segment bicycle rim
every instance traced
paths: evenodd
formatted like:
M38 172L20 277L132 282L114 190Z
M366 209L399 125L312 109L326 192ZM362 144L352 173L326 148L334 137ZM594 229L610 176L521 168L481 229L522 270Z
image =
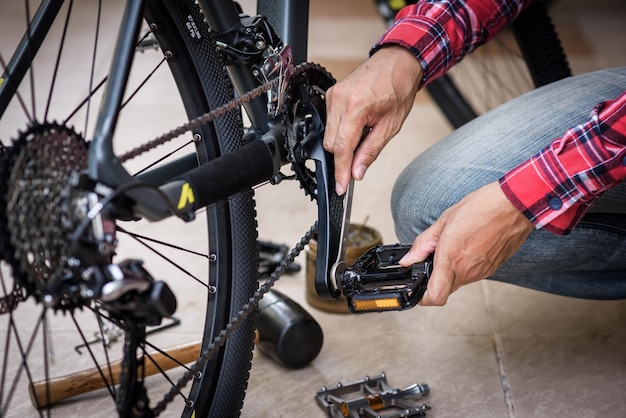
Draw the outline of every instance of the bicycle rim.
M151 354L156 347L167 352L171 346L201 342L205 349L256 289L256 226L253 197L250 192L240 194L200 212L196 221L186 224L175 218L152 224L145 222L117 222L119 245L115 259L140 258L151 275L168 283L177 297L179 325L150 334L143 346ZM233 96L223 69L214 55L208 36L206 25L193 1L181 2L149 1L145 19L158 43L150 35L139 42L124 106L121 112L114 147L119 154L138 145L134 138L151 139L181 123L228 101ZM121 5L110 2L68 2L62 8L32 66L0 121L0 138L6 147L30 125L56 124L66 126L85 138L91 136L102 88L97 87L105 77L116 24ZM0 363L0 416L33 416L36 412L28 398L28 384L101 365L100 372L108 379L112 372L107 365L119 359L123 352L121 338L106 330L114 327L97 304L55 313L30 297L12 311L0 316L0 343L3 347ZM186 416L237 416L242 405L252 356L254 321L251 317L228 341L222 349L166 411ZM201 163L241 146L242 131L239 113L232 113L126 165L129 172L138 173L155 161L160 165L181 155L194 154ZM110 416L115 413L116 387L112 386L39 410L41 416L66 416L69 411L90 416ZM183 366L165 371L165 375L146 377L144 383L153 406L187 369ZM6 301L15 285L10 266L3 262L0 295ZM0 51L4 66L16 45L3 36ZM107 348L102 342L88 345L92 339L112 339ZM23 227L42 228L46 225L30 225L26 216ZM44 397L49 397L53 387L45 384ZM22 21L22 29L6 28L15 33L22 33L26 15ZM171 126L174 113L181 119ZM80 345L81 356L73 348ZM93 23L86 23L87 17L93 17ZM75 378L73 384L84 384Z

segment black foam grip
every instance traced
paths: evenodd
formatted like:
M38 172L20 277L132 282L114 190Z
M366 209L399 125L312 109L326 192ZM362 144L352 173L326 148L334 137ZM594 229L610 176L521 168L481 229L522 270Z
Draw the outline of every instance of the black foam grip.
M255 141L206 163L186 173L182 178L190 184L195 198L194 209L200 208L219 201L237 193L243 191L271 178L274 170L273 165L273 157L268 145L261 141Z

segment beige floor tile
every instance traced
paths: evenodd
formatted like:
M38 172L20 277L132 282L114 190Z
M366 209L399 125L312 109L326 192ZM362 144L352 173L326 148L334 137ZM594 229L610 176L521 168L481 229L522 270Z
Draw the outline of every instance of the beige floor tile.
M626 400L621 395L626 389L626 356L623 349L626 340L626 336L617 334L603 334L601 330L599 335L589 335L573 336L530 334L518 337L503 337L504 359L511 386L511 390L516 416L523 417L551 417L555 418L576 416L595 417L623 417L626 410ZM605 331L611 326L602 326Z
M626 342L626 333L623 324L626 319L626 303L622 301L590 301L563 297L515 287L507 284L486 282L484 286L485 293L511 391L511 395L517 416L566 417L577 415L593 417L621 417L626 409L624 397L616 395L626 389L626 352L621 348Z

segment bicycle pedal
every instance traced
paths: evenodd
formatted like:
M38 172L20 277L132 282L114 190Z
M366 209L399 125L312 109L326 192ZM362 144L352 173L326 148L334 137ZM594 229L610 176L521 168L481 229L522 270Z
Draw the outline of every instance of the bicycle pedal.
M431 407L425 404L419 404L412 402L409 398L420 398L429 394L430 390L428 384L414 384L404 389L394 389L387 384L385 372L379 376L372 378L367 376L363 379L345 384L340 383L334 388L323 387L316 392L316 400L319 406L326 410L328 417L350 417L354 418L367 417L383 417L387 418L414 417L423 417Z
M410 245L397 244L393 245L379 245L369 250L338 276L338 284L347 300L350 311L354 313L377 312L410 309L419 303L426 289L432 270L432 256L422 262L406 267L401 266L397 263L410 250Z
M268 241L263 241L259 240L257 243L259 253L258 260L258 265L259 279L267 279L283 261L289 252L289 248L285 245L275 243ZM299 272L301 270L301 266L294 262L286 266L285 274L291 274Z

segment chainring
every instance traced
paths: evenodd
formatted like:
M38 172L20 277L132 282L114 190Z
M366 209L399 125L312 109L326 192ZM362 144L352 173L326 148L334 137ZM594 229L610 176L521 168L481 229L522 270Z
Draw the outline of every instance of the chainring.
M85 214L85 193L70 186L70 176L86 168L88 149L86 141L71 128L54 123L43 123L32 126L18 136L0 159L0 192L2 199L0 206L0 233L1 239L0 256L11 265L16 283L39 302L43 302L46 295L56 295L54 303L49 300L44 301L56 309L73 309L80 305L76 294L72 294L72 287L76 293L79 280L69 267L71 241L69 237ZM75 277L73 286L65 286L61 292L59 282L69 277Z
M336 81L328 71L318 64L310 63L304 63L295 67L294 72L290 78L285 99L285 107L286 111L285 124L287 154L294 172L303 190L312 200L317 198L317 182L314 166L306 163L309 159L305 142L310 126L325 126L326 117L325 93Z

